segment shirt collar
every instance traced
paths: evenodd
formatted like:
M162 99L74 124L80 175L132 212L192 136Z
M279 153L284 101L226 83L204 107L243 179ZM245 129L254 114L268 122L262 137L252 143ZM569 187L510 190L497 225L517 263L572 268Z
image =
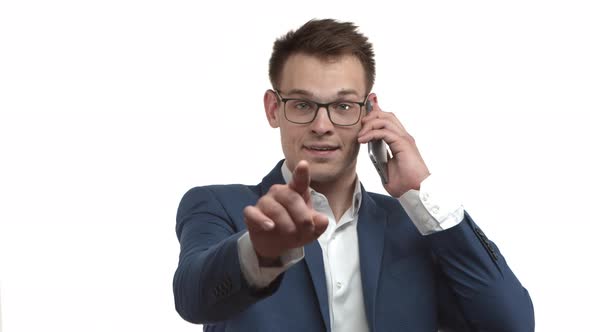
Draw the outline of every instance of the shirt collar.
M352 211L354 216L357 215L361 205L362 198L361 184L357 174L355 181L355 189L353 193L352 200ZM292 177L292 172L288 168L286 164L286 159L281 166L281 172L286 184L289 183ZM312 196L315 195L322 195L321 193L317 192L312 188L310 188Z

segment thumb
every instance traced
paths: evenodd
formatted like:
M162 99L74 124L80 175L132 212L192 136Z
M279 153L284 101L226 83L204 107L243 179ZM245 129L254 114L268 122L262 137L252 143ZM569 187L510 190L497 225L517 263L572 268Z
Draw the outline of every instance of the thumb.
M324 215L318 212L314 211L312 217L312 218L314 225L314 232L317 237L318 237L327 229L329 221L327 216Z

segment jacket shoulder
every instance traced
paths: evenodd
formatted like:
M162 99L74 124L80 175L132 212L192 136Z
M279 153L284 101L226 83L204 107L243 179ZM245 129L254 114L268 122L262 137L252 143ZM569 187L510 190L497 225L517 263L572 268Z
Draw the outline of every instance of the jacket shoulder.
M239 184L226 184L224 185L210 185L193 187L184 194L181 200L181 204L186 201L191 201L205 198L208 199L215 199L220 201L224 201L229 198L234 199L241 197L259 196L259 186Z
M389 211L393 211L391 210L397 211L400 209L404 210L403 209L403 208L399 202L398 199L391 197L391 196L378 193L370 192L366 192L369 196L375 203L379 207Z
M252 186L240 184L230 184L228 185L212 185L193 187L184 194L178 206L176 219L177 221L177 232L181 231L184 224L192 220L206 220L213 218L220 221L222 220L234 230L242 229L242 211L246 206L255 204L259 197L257 193L257 186Z
M242 206L251 205L253 200L256 201L259 197L259 186L246 185L242 184L228 184L226 185L210 185L193 187L184 194L179 205L179 212L185 208L191 208L197 205L205 204L208 205L219 205L223 207Z
M197 194L207 192L211 194L218 194L220 195L236 193L241 193L239 192L245 193L244 190L248 190L255 194L259 185L234 184L215 184L217 185L212 185L196 186L188 190L185 194L185 196L191 194Z

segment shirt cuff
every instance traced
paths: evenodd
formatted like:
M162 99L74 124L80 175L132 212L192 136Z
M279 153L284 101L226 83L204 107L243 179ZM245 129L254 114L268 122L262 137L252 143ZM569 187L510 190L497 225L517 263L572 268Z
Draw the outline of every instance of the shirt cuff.
M459 224L464 219L464 208L454 193L450 191L453 186L443 184L438 177L431 175L422 181L419 190L412 189L402 195L399 199L399 201L407 214L422 235L427 235L448 229Z
M266 288L277 277L284 272L290 267L304 258L304 248L302 247L288 250L285 254L280 257L281 266L275 267L261 267L259 263L258 258L254 249L248 231L238 239L238 253L241 270L248 284L256 288Z

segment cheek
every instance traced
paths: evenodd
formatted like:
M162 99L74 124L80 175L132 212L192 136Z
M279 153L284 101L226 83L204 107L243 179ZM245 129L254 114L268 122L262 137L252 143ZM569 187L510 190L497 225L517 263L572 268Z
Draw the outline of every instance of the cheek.
M281 127L280 130L282 146L285 154L290 153L294 153L297 148L300 144L299 141L302 134L298 132L295 128L289 128Z
M351 157L355 158L357 157L360 150L360 144L356 142L353 142L349 147L349 152Z
M358 132L360 132L360 128L359 126L358 130L353 130L349 133L347 133L345 140L346 140L347 148L348 151L351 156L355 157L358 155L360 148L361 144L359 143L358 142Z
M351 147L356 147L357 149L360 144L359 142L358 144L358 132L359 134L361 127L353 129L342 134L342 138L345 140L346 144L350 146Z

